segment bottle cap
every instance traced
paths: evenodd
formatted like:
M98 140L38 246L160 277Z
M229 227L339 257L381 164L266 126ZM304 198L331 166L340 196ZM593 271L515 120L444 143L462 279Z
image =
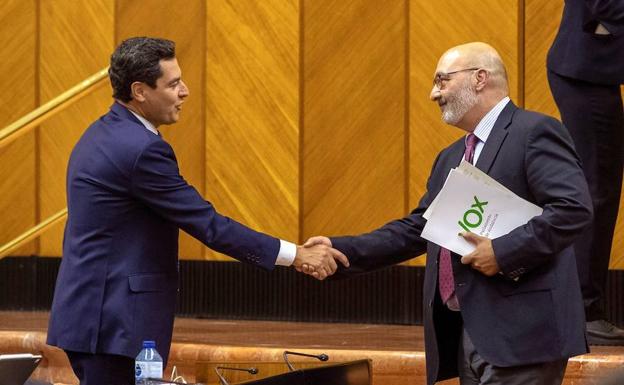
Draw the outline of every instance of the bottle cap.
M155 341L151 340L145 340L147 341L143 341L143 348L155 348L156 344Z

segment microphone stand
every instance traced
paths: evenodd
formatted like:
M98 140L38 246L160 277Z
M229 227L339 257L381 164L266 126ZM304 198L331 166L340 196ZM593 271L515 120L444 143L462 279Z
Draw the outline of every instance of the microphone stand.
M295 369L289 361L288 359L288 355L295 355L308 357L315 358L323 362L328 361L329 357L325 354L324 353L317 355L288 351L284 351L283 356L284 360L286 363L289 370L290 371L294 371Z
M249 373L250 374L254 375L258 373L258 369L254 367L248 368L237 368L231 367L217 366L216 368L215 366L215 371L219 379L220 384L223 385L229 385L228 381L222 375L219 370L221 369L230 370L244 371Z

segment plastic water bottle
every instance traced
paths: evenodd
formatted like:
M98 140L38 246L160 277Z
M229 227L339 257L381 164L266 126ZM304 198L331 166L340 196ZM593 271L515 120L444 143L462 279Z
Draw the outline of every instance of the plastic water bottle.
M137 356L135 360L135 385L149 385L147 378L156 378L161 379L163 376L163 362L162 358L155 349L155 341L143 341L143 348Z

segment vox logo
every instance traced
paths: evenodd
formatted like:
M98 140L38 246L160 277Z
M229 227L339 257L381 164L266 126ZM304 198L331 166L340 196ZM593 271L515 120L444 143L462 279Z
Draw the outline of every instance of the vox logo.
M477 227L482 223L483 219L484 207L489 203L486 201L481 201L474 195L474 202L468 210L463 214L463 218L457 223L466 231L472 231L469 229L473 229Z

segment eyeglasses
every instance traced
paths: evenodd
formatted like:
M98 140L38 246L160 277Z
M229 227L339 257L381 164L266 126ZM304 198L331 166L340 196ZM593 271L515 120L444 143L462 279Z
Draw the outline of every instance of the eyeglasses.
M442 89L445 82L451 79L450 75L457 73L468 71L475 71L481 69L478 67L471 67L473 68L468 68L454 71L446 73L440 73L436 74L432 83L440 89Z

